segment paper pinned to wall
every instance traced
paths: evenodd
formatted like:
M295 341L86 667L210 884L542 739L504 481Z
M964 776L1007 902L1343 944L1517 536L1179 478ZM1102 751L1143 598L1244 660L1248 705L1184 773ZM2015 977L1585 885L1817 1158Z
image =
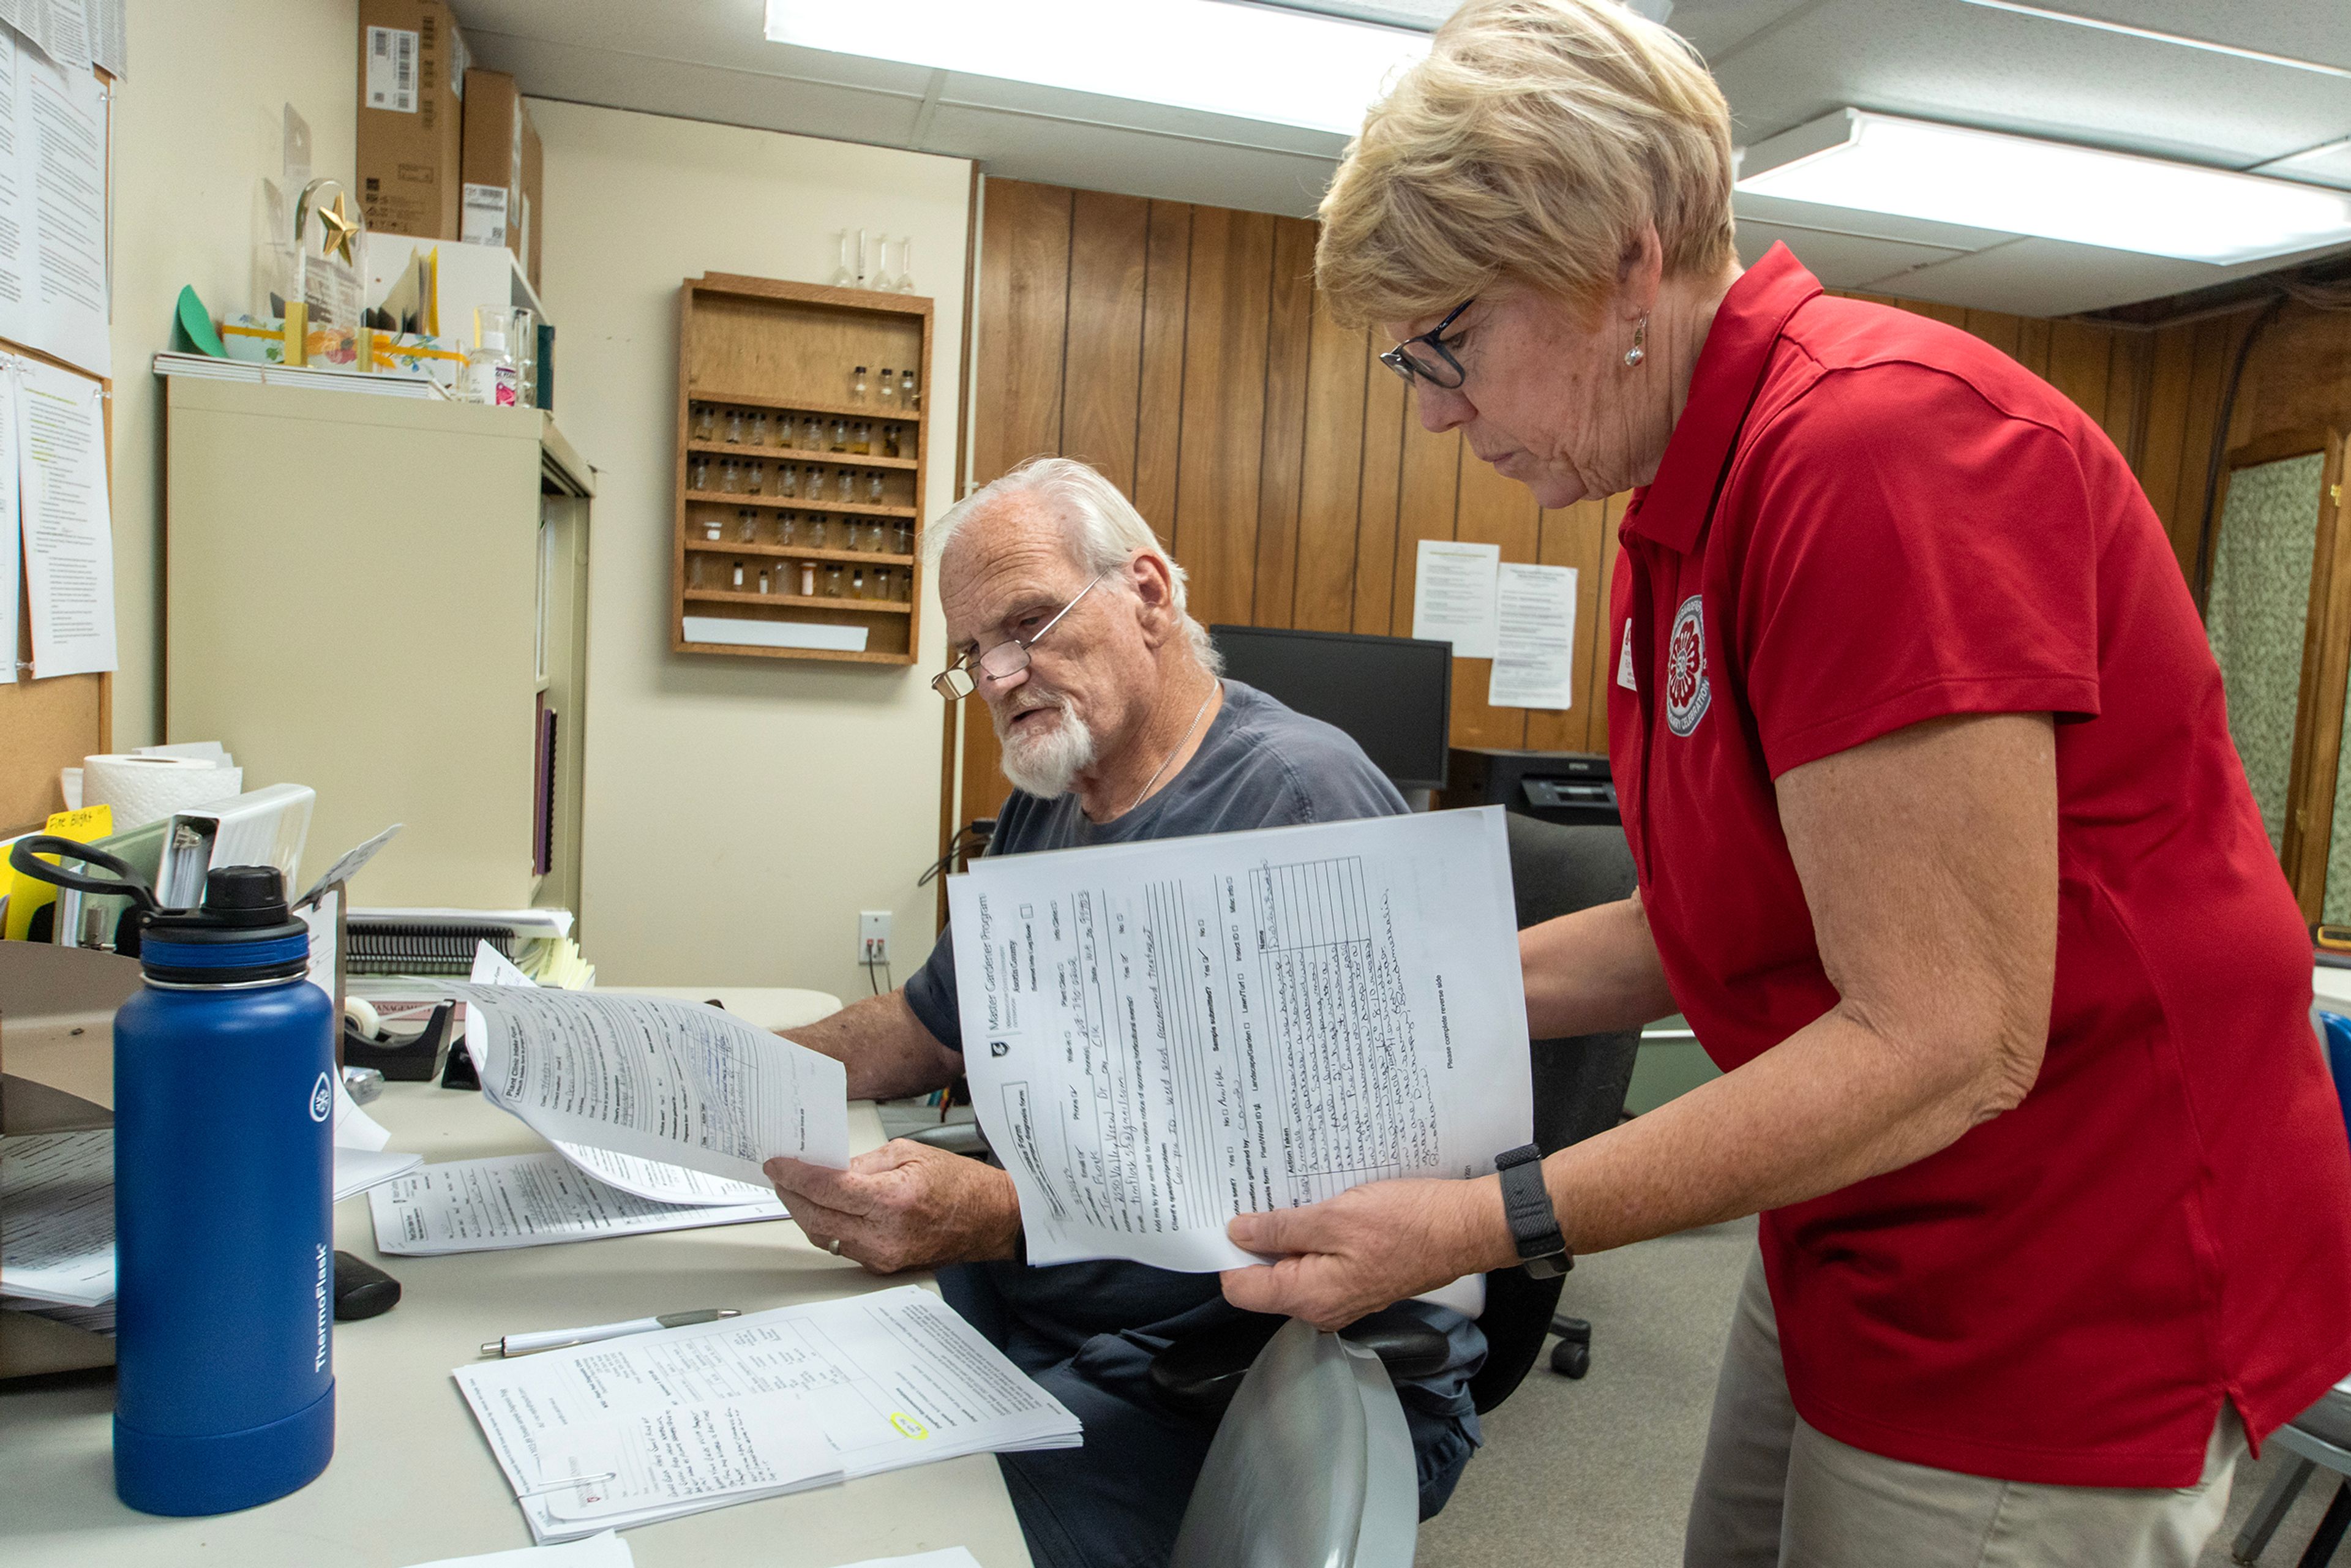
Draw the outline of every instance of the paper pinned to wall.
M1419 542L1416 572L1413 638L1449 642L1455 657L1492 658L1497 643L1496 581L1500 552L1498 545L1426 539Z
M1496 592L1498 624L1497 650L1489 677L1489 706L1566 711L1573 706L1573 646L1578 574L1573 568L1508 562L1499 566Z
M36 54L21 49L16 52L16 105L20 216L26 223L31 263L26 298L28 320L20 340L100 377L110 373L106 200L108 120L105 90L84 65L79 70L64 70Z
M15 408L6 412L15 451L0 454L0 469L10 486L21 485L24 556L32 632L34 672L37 678L114 670L117 661L114 586L103 407L98 382L42 362L24 360L15 376L3 378Z
M0 22L5 23L57 65L87 73L94 62L91 37L91 17L85 0L0 0Z

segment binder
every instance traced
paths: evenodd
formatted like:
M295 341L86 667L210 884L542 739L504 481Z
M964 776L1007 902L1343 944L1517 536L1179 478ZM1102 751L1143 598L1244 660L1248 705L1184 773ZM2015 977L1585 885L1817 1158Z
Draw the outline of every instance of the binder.
M174 813L164 834L155 891L158 903L168 908L192 907L201 902L206 873L214 866L270 865L279 869L289 896L299 890L298 870L316 797L312 788L297 784L277 784L246 792L230 802Z

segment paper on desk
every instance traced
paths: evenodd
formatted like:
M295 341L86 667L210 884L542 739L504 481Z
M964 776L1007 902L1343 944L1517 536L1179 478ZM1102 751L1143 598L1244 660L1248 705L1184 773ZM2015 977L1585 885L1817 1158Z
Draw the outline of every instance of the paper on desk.
M755 1201L723 1207L655 1202L610 1187L550 1153L436 1163L371 1189L370 1199L378 1248L387 1254L423 1256L541 1246L620 1236L785 1218L786 1210L770 1187Z
M333 1121L332 1142L336 1148L371 1152L382 1150L390 1141L390 1133L366 1113L350 1096L340 1072L333 1075Z
M795 1404L757 1396L634 1411L613 1421L568 1431L541 1458L544 1507L554 1519L571 1521L632 1516L684 1504L704 1506L750 1500L838 1481L843 1478L823 1437L805 1427ZM580 1477L576 1485L551 1484Z
M1455 657L1493 657L1497 642L1496 584L1499 546L1426 538L1418 543L1416 569L1413 638L1450 642Z
M420 1564L415 1568L633 1568L633 1555L625 1541L608 1529L602 1532L565 1544L519 1549Z
M842 1568L980 1568L980 1564L966 1547L959 1547L883 1559L863 1560L857 1563L842 1565Z
M90 1308L111 1301L115 1293L112 1129L21 1134L0 1137L0 1291L29 1301Z
M831 1469L850 1479L971 1453L1072 1446L1079 1440L1079 1421L933 1294L908 1286L456 1369L455 1375L509 1483L521 1495L566 1480L562 1466L601 1443L630 1451L645 1439L638 1416L683 1407L771 1406L790 1427L821 1440ZM681 1484L677 1497L601 1520L616 1530L738 1500L738 1496L690 1491ZM560 1540L585 1529L543 1494L517 1496L535 1540ZM673 1458L685 1482L708 1481L707 1450L689 1449Z
M778 1154L843 1169L849 1162L845 1071L841 1063L705 1005L593 991L468 985L444 988L470 1006L469 1034L486 1096L554 1143L582 1145L768 1188L760 1165Z
M1509 562L1499 564L1497 581L1498 640L1489 679L1489 706L1565 711L1573 706L1573 643L1577 601L1577 570L1573 568Z
M1203 1271L1258 1262L1225 1237L1234 1214L1301 1206L1377 1178L1488 1174L1497 1154L1531 1141L1531 1106L1529 1048L1501 809L1489 808L983 859L949 886L967 1074L979 1122L1016 1182L1031 1263L1119 1257L1176 1270Z
M332 1199L337 1203L406 1174L422 1164L422 1155L373 1151L338 1145L333 1151Z
M12 383L21 497L24 560L35 674L38 677L114 670L117 658L111 538L102 402L96 381L29 359L20 361Z

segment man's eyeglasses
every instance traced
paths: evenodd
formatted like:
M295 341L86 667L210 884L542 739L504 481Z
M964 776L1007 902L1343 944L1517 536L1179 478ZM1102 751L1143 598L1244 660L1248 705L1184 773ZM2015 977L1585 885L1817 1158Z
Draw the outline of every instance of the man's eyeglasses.
M955 702L969 695L977 688L974 670L998 681L1005 680L1029 665L1029 649L1051 631L1111 571L1106 570L1096 577L1029 637L1011 639L996 644L975 656L967 653L932 679L931 685L944 699Z
M1465 383L1466 371L1441 337L1475 301L1474 298L1457 306L1431 330L1406 340L1379 356L1380 361L1409 383L1424 380L1440 390L1456 390Z

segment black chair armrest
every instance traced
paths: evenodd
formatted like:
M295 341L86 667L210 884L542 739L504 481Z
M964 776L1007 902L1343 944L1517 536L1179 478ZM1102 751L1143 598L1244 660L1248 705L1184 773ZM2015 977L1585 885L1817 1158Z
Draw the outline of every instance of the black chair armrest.
M991 1154L991 1145L976 1122L945 1124L917 1130L905 1135L907 1140L947 1152L977 1158L986 1158Z
M1173 1343L1154 1358L1147 1372L1155 1395L1163 1406L1182 1414L1215 1420L1220 1418L1255 1360L1286 1320L1279 1315L1252 1313ZM1402 1381L1433 1375L1447 1365L1451 1352L1444 1332L1407 1319L1374 1317L1343 1330L1343 1336L1377 1354L1394 1380Z

